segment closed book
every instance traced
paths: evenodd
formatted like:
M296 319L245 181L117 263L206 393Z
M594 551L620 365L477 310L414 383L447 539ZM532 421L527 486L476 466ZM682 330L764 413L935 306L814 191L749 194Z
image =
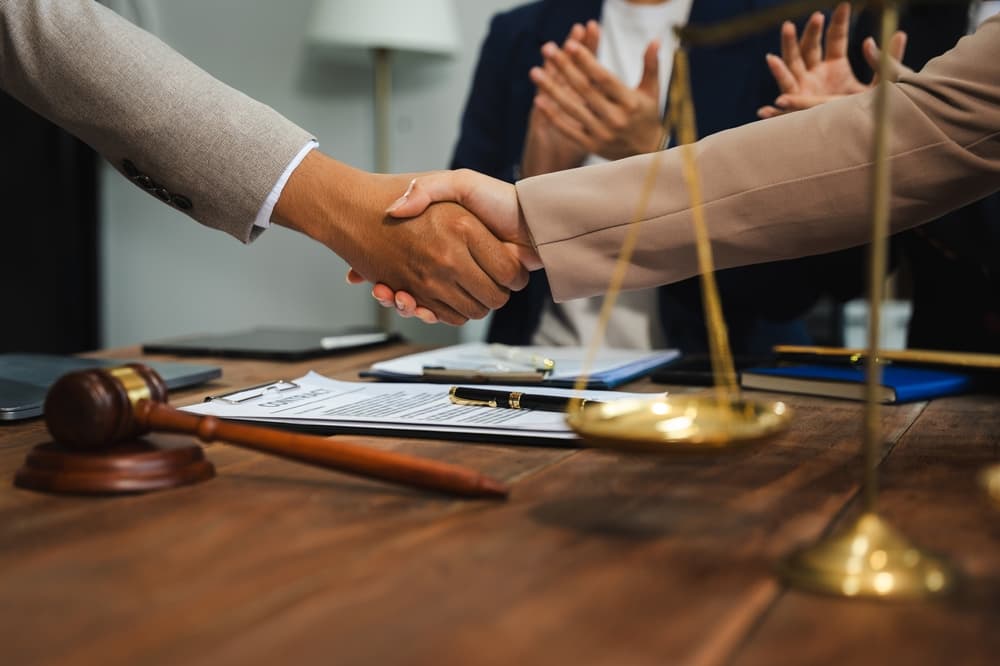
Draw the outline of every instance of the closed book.
M840 365L793 365L769 368L757 368L745 370L741 377L742 388L814 395L854 400L865 400L865 370L863 366ZM899 403L930 399L963 392L971 386L971 377L965 374L931 369L886 365L881 370L879 401L883 403Z

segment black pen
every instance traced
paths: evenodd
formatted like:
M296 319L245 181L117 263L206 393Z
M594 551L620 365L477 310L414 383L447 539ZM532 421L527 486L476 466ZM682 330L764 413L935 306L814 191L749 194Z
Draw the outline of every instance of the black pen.
M567 412L573 402L578 403L581 408L588 404L599 404L600 401L560 396L529 394L516 391L505 391L453 386L449 392L449 398L452 403L460 405L494 407L513 409L526 409L555 412Z

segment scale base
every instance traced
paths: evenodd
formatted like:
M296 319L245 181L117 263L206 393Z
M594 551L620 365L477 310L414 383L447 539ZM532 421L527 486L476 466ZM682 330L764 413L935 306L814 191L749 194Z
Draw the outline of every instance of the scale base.
M912 599L942 595L950 591L955 581L954 573L946 562L918 548L875 513L865 513L846 529L794 553L783 563L781 571L783 578L795 588L837 596L889 599Z

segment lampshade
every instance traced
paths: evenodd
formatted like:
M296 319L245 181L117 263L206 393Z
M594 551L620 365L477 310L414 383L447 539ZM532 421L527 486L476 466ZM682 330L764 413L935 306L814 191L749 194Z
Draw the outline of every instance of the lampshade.
M458 33L452 0L317 0L308 30L308 40L314 46L339 52L379 48L420 53L447 55L458 49Z

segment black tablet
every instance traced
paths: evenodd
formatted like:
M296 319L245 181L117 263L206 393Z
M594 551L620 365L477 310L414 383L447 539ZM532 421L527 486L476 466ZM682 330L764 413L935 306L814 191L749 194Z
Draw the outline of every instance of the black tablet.
M264 327L230 333L187 336L150 342L143 345L143 353L200 356L237 357L276 360L301 360L383 343L395 339L396 335L371 327L353 327L318 329Z

